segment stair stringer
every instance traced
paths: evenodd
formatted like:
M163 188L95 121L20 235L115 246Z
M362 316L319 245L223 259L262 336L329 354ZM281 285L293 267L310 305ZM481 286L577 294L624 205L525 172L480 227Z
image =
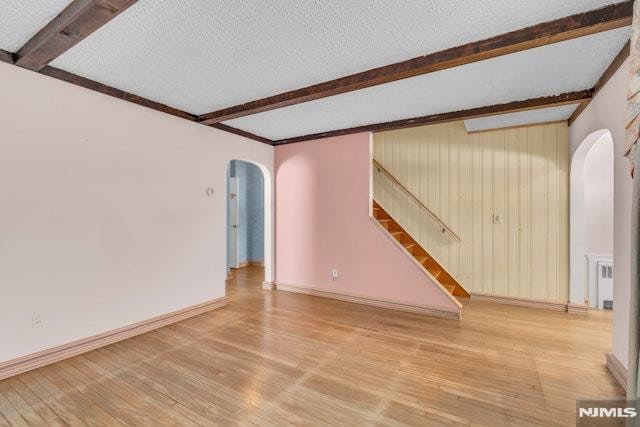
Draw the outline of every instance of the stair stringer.
M421 273L425 275L430 282L449 300L461 311L463 307L462 303L455 297L422 265L385 229L371 214L369 219L374 223L376 227L383 235L389 239L392 244L396 246L405 256Z
M452 295L455 300L459 303L457 297L466 298L470 298L470 294L462 285L458 279L417 242L403 227L399 225L382 205L375 200L372 200L372 209L370 213L370 219L376 222L379 227L396 245L402 249L406 256L410 258L429 278L437 283L448 295ZM400 232L407 236L410 240L414 242L418 248L437 264L437 269L444 273L455 283L455 292L453 296L442 283L442 281L432 274L427 267L417 260L415 255L406 250L402 243L395 238L390 230L381 225L381 219L376 217L375 212L376 209L380 209L385 216L389 218L392 224L396 227L400 229Z

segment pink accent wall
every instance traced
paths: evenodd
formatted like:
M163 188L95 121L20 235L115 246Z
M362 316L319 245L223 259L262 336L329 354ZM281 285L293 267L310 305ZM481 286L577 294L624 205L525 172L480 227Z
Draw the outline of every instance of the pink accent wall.
M368 133L351 135L280 146L275 151L276 189L276 282L347 294L429 307L455 312L459 311L457 304L434 283L379 227L368 215L369 191L370 138ZM330 272L332 268L339 269L339 281L331 281Z

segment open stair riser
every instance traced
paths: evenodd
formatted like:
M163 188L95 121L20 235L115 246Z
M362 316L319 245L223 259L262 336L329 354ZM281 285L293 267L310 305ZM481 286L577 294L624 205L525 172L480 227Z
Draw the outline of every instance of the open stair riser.
M406 249L409 254L415 258L417 262L421 264L448 292L457 297L469 298L471 296L458 281L453 277L421 246L375 201L373 203L373 213L374 217L386 231Z

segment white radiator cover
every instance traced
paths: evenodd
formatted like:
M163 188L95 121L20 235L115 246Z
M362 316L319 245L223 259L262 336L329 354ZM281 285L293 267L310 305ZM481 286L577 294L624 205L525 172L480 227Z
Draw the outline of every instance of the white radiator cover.
M589 307L594 308L603 308L602 304L603 300L613 300L613 279L612 275L613 265L613 256L605 254L586 254L586 278L587 276L585 296L586 294ZM602 267L610 267L611 273L610 277L603 277Z

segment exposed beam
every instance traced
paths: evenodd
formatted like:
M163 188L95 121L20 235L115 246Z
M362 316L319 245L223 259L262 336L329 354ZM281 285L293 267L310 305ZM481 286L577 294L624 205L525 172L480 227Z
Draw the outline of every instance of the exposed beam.
M595 97L630 55L630 41L628 41L620 51L596 83L593 89L593 97ZM592 99L590 99L581 103L568 120L569 125L571 125L587 107Z
M59 56L114 18L138 0L74 0L59 14L26 43L17 53L16 65L35 71L38 71Z
M413 118L366 125L285 139L275 141L274 146L336 136L365 132L379 132L455 121L488 116L531 110L535 109L579 103L591 99L592 95L592 90L572 92L557 95L530 99L489 106Z
M196 116L187 112L168 106L164 104L141 97L125 91L108 86L103 84L74 74L51 66L46 66L38 73L91 90L126 101L158 111L188 120L192 122L196 122ZM223 124L218 124L209 126L238 135L270 145L274 145L272 140ZM0 60L4 61L4 58L12 58L13 54L4 55L5 51L0 50Z
M175 116L183 118L191 121L195 121L196 116L186 112L130 93L125 91L108 86L103 84L77 75L51 66L46 66L40 70L40 74L42 74L95 91L123 100L127 101L169 114Z
M196 121L196 116L187 112L168 106L164 104L141 97L125 91L108 86L103 84L74 74L51 66L45 66L39 73L70 83L126 101L194 122ZM243 136L266 144L273 145L272 141L254 134L237 129L233 127L221 124L211 126L221 130Z
M233 127L220 123L216 123L209 126L215 128L251 139L271 145L274 145L274 142L268 139L252 133Z
M88 89L123 100L191 121L196 121L196 116L187 112L133 94L74 74L51 66L45 66L38 73L61 80ZM273 146L273 141L255 134L224 124L219 123L208 126L221 130L238 135ZM14 54L10 52L0 49L0 62L5 62L10 64L14 63Z
M14 62L13 54L10 52L0 49L0 62L9 63L9 64L13 64Z
M539 24L483 40L444 50L408 60L377 68L250 102L226 108L198 117L198 121L208 124L220 122L335 95L446 69L571 39L630 25L633 12L633 0L628 0L621 3Z

